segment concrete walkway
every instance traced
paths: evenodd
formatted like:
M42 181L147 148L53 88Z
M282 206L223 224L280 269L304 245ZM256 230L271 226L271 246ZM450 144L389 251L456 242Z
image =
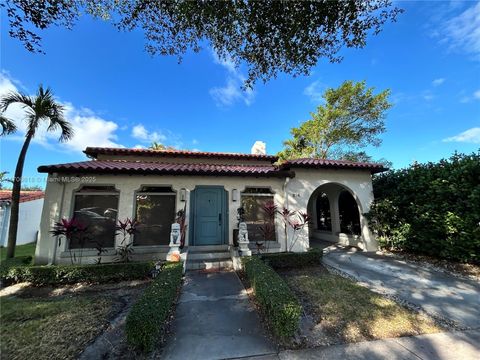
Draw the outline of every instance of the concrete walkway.
M342 271L375 290L395 296L419 307L431 315L452 321L461 329L475 329L480 328L480 285L477 281L461 279L442 272L429 269L381 255L341 249L326 250L323 260L325 264Z
M281 351L278 355L249 358L253 360L326 360L335 359L358 360L381 360L385 359L394 360L476 360L480 358L480 330L469 330L469 331L423 335L412 337L406 337L365 342L351 344L328 346L310 349Z
M243 286L235 272L216 272L210 273L188 272L186 276L175 315L172 332L172 337L168 340L160 358L167 359L193 360L198 359L221 359L262 355L269 354L276 354L276 349L266 336L257 314L250 302Z

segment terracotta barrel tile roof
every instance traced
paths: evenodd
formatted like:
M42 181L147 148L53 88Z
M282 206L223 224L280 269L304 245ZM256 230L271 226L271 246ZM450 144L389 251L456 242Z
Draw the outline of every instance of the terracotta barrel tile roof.
M382 172L388 170L384 165L376 163L358 162L349 161L345 160L335 160L312 158L301 158L297 159L289 160L281 164L280 167L285 170L293 168L339 168L362 169L369 170L374 173Z
M95 158L99 155L129 155L162 157L177 157L200 158L232 159L247 160L261 160L273 162L278 160L278 156L268 155L247 154L239 153L207 152L180 150L161 150L143 149L121 148L93 147L87 147L84 153Z
M20 196L20 203L44 198L44 192L42 191L21 191ZM12 190L0 190L0 202L3 201L11 201L12 199Z
M287 170L280 169L272 165L253 165L211 164L177 164L157 162L149 162L118 160L94 160L88 161L72 163L42 166L38 168L38 172L87 173L124 173L129 174L133 173L142 174L154 174L195 175L234 176L276 177L280 177L293 176L293 173Z

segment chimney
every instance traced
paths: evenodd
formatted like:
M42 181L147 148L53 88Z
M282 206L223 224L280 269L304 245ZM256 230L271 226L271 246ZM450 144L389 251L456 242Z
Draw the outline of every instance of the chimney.
M266 155L266 143L262 141L258 141L258 139L253 145L251 149L251 154L260 155Z

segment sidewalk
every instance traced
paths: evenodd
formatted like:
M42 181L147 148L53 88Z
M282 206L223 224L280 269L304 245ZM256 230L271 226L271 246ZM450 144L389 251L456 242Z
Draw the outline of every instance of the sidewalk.
M274 354L260 357L251 357L250 360L321 360L325 359L370 360L381 360L385 359L392 360L463 360L476 360L480 359L480 329L447 333L442 333L373 341L351 344L328 346L310 349L300 350L293 350L283 351L278 354Z
M211 273L193 272L187 272L181 295L176 310L171 337L167 342L166 346L159 358L164 359L194 360L199 359L221 359L253 356L276 353L276 349L266 336L257 314L250 302L243 286L235 272L215 272Z

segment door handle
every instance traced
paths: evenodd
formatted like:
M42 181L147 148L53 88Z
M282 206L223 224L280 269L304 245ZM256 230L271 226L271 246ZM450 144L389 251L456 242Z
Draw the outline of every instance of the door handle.
M219 226L223 225L222 224L222 215L220 212L218 218L219 222Z

